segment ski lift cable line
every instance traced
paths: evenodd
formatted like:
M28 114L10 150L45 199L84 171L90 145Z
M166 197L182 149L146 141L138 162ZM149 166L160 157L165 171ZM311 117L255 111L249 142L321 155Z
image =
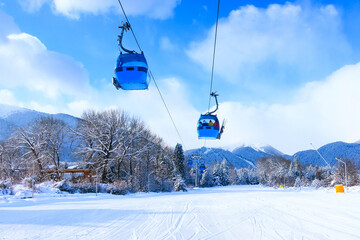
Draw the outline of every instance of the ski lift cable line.
M213 50L212 68L211 75L210 92L208 108L208 112L210 111L211 93L212 93L213 81L214 72L215 60L216 50L217 36L218 24L219 14L220 0L218 0L217 12L217 16L215 30L215 36Z
M168 107L162 94L154 77L150 69L149 68L149 73L154 82L155 85L162 101L170 118L173 125L181 142L183 146L185 151L186 151L186 147L178 129L172 116ZM140 45L132 28L132 27L121 2L121 0L118 0L120 6L127 22L129 23L130 27L130 29L138 47L141 52L143 52Z
M310 143L310 144L319 155L327 165L329 168L330 166L330 165L325 159L322 155L323 154L319 154L321 153L316 149L312 143Z
M120 6L127 22L129 23L130 27L130 29L135 40L138 47L140 51L141 53L142 51L142 50L139 43L133 30L129 20L124 9L122 4L120 0L118 0Z
M157 89L163 103L170 118L176 131L181 142L183 146L185 151L186 151L186 147L182 138L179 131L171 114L167 105L159 88L151 71L150 69L149 71L150 75L152 78Z

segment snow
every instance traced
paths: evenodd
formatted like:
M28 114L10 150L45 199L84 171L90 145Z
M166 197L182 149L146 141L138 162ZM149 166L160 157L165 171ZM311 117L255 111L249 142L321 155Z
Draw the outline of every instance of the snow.
M255 167L255 164L252 162L240 156L236 155L235 154L236 157L248 163L250 166Z
M140 193L123 196L104 194L97 195L91 194L36 194L34 199L18 199L11 196L0 197L0 239L348 239L359 239L360 233L360 209L357 205L360 201L360 187L354 188L344 194L335 193L335 189L304 189L300 191L295 189L276 189L258 186L231 186L225 187L196 189L185 192L161 193Z
M205 154L209 153L212 149L211 148L207 148L203 154L205 155Z
M11 115L17 113L21 113L27 111L27 109L22 108L14 106L7 105L3 104L0 104L0 118L6 118Z

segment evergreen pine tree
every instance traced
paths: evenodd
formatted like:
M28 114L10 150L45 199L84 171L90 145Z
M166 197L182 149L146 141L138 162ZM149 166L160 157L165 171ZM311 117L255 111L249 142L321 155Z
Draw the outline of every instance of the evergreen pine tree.
M220 179L221 185L226 186L230 184L230 182L228 166L226 159L224 159L221 163L220 167L221 171Z
M214 164L213 173L213 181L215 186L219 186L223 185L221 183L221 178L222 172L220 167L220 163L218 162L216 162L215 166Z
M301 187L301 176L302 178L301 166L298 160L297 156L295 156L293 162L290 164L289 171L288 175L292 178L294 182L294 186L297 187Z
M174 190L177 191L182 191L186 192L187 191L186 186L186 185L183 179L180 175L176 175L174 178Z
M176 174L180 174L183 179L185 179L185 168L184 163L185 159L183 150L182 145L178 143L175 148L174 153L174 161Z
M201 174L200 185L202 187L210 187L214 186L213 177L212 173L210 169L206 169L202 175Z

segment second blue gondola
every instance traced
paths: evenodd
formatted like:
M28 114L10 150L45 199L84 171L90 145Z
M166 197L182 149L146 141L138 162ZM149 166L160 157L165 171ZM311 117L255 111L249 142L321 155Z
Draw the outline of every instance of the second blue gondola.
M188 161L188 166L192 166L193 164L193 162L190 158Z
M198 131L198 138L201 139L215 139L219 138L220 129L219 125L219 121L216 115L206 114L202 114L199 119L198 122L197 133Z
M218 109L218 105L217 96L219 95L214 92L213 92L209 95L213 97L214 97L216 102L216 108L214 111L206 113L207 114L201 114L200 119L199 117L197 129L199 139L220 139L224 129L224 124L220 127L219 121L216 114L215 113Z

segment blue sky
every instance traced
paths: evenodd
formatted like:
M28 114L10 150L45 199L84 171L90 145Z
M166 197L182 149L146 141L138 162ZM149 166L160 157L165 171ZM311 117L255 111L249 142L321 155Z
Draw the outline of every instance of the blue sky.
M269 144L286 153L310 148L311 141L316 147L337 140L352 142L360 139L360 114L358 110L360 82L360 31L360 1L317 1L308 0L304 1L221 1L214 81L214 88L219 94L220 108L218 118L227 120L227 128L221 141L207 141L206 146L231 148L244 144ZM117 43L118 25L125 19L116 0L0 0L0 103L20 106L51 113L63 112L78 116L85 110L91 108L101 110L118 107L144 120L149 127L172 146L179 140L153 83L148 91L132 92L118 91L110 84L118 51ZM211 59L217 1L135 0L122 0L125 9L145 55L183 138L187 149L203 146L205 142L197 140L196 124L199 114L206 111L210 84ZM137 49L131 34L126 34L124 42L125 47Z

